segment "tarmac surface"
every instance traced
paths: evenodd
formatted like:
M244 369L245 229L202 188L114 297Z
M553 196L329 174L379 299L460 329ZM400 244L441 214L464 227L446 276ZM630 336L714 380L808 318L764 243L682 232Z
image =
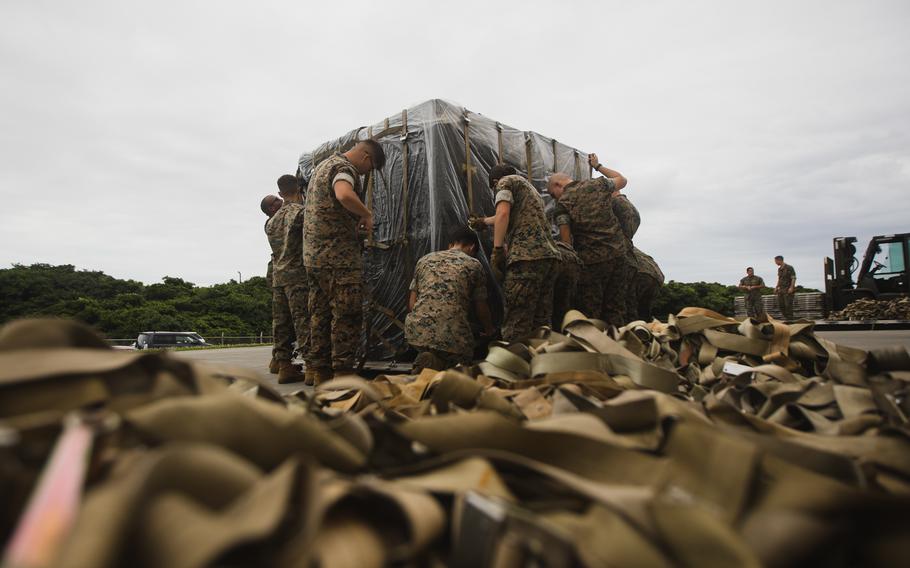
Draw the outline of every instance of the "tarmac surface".
M304 388L302 383L278 385L276 375L272 375L267 372L267 367L271 357L271 346L258 346L220 349L210 349L179 351L174 352L174 356L204 362L249 368L257 371L282 393L291 393ZM910 330L883 330L881 331L820 331L815 333L819 336L844 345L865 349L872 349L889 346L901 346L910 349Z

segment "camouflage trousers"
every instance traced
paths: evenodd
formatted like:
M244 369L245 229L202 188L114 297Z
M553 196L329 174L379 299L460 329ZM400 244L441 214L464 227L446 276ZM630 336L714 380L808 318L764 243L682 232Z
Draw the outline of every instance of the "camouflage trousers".
M588 317L601 319L612 325L621 326L626 322L628 295L628 288L632 285L633 270L624 257L619 257L613 260L586 265L581 272L578 285L578 301L579 309Z
M745 305L748 317L753 318L760 318L764 312L761 296L751 297L748 293L745 297Z
M362 304L362 271L358 269L342 269L307 267L307 275L309 290L310 336L310 348L305 358L306 369L320 369L349 370L354 367L354 357L357 344L361 336L363 315Z
M794 294L783 292L777 294L779 308L785 320L794 320L793 308Z
M577 261L577 256L571 257L565 254L563 259L559 261L556 278L554 284L553 300L552 329L561 330L562 323L566 313L575 307L577 287L582 265Z
M548 258L546 259L513 262L507 266L503 288L505 307L505 315L502 327L502 338L506 341L515 341L527 336L537 327L550 325L553 305L553 290L558 260Z
M661 285L660 282L645 274L638 273L635 278L634 282L636 314L636 319L642 320L649 323L652 319L652 305L657 292Z
M619 269L621 273L616 280L621 284L620 289L623 294L623 324L639 319L638 310L638 302L637 289L635 281L638 272L636 259L631 249L624 258L624 261Z
M305 283L281 287L273 287L272 308L274 346L272 352L273 358L278 361L290 361L293 357L293 343L296 338L298 350L302 354L306 354L309 348L310 325L308 305L308 288Z

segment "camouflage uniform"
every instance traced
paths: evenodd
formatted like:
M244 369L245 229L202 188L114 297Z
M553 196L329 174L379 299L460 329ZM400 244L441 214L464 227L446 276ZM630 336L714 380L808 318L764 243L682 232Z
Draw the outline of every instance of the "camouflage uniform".
M281 289L274 286L273 281L273 259L268 262L266 278L272 292L272 332L274 344L271 357L276 361L293 360L293 343L296 337L292 322L292 318L286 301L282 302L283 294Z
M795 270L789 265L783 262L778 269L778 279L777 286L779 291L777 294L779 308L785 320L794 320L793 307L794 294L788 292L789 287L792 285L796 277Z
M305 358L306 368L316 370L351 370L354 364L354 352L362 330L362 281L363 265L361 247L357 234L358 219L344 208L336 198L333 187L336 181L345 180L352 184L356 193L360 194L360 176L351 162L340 154L335 154L318 165L307 187L303 255L309 286L309 307L311 318L309 351Z
M636 313L635 318L649 322L652 318L651 308L655 295L664 282L664 275L652 257L633 247L633 254L636 261L636 273L634 283Z
M579 276L583 266L581 261L571 245L558 241L556 245L560 253L560 260L558 264L556 280L554 286L554 292L552 322L552 329L561 329L563 319L566 313L575 307L577 286Z
M405 339L418 351L429 351L445 362L447 368L459 363L469 363L473 356L474 340L469 318L474 302L487 300L486 275L480 262L460 250L453 249L428 254L421 258L416 265L414 277L409 288L411 292L416 292L417 300L413 310L407 315L405 322Z
M625 322L639 319L636 287L635 283L636 279L638 262L633 250L634 246L632 241L641 223L640 215L637 209L624 194L615 193L612 200L612 208L623 233L628 240L628 246L625 261L620 269L618 280L625 292L623 313Z
M289 361L293 358L291 346L296 336L299 350L304 353L308 348L309 332L309 314L307 302L308 293L305 269L302 260L302 247L304 216L304 207L300 204L286 201L274 216L267 221L265 229L273 255L271 281L273 292L273 333L275 344L273 350L273 356L276 361Z
M606 320L609 324L620 325L624 322L630 273L627 255L630 245L613 211L613 192L616 184L609 178L600 178L567 184L559 203L561 210L557 217L559 225L569 224L572 232L575 249L584 266L579 279L577 296L579 307L587 316Z
M762 301L762 293L761 289L753 289L745 291L745 302L747 314L750 318L759 318L764 312ZM740 286L760 286L764 287L765 283L761 277L753 275L744 277L740 281Z
M521 176L509 175L500 179L496 186L494 206L503 201L511 203L509 222L505 241L508 246L507 266L503 286L506 308L506 312L502 327L502 338L507 341L513 341L525 336L537 327L550 325L553 305L553 288L560 256L550 230L544 210L544 202L537 189Z

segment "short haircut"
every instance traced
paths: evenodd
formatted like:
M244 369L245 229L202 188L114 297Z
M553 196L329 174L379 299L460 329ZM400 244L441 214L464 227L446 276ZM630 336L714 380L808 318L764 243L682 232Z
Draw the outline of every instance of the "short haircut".
M298 189L298 181L295 175L285 174L278 178L277 184L281 193L286 195L295 193Z
M381 145L374 139L369 138L361 141L358 143L364 144L369 147L374 169L379 170L383 169L386 161L386 157Z
M260 204L261 210L264 214L269 215L269 211L271 204L276 197L273 195L267 195L262 199Z
M492 187L496 182L504 177L511 175L516 175L517 173L516 169L512 166L504 164L498 164L491 169L489 175L489 185Z
M455 244L474 245L479 251L480 247L476 233L467 226L460 226L451 232L449 240L449 245Z
M774 257L776 259L774 260L779 260L783 261L784 259L784 257L782 255L778 255Z
M754 268L750 266L751 267L747 267L746 271L747 269L747 271L752 270L754 271Z

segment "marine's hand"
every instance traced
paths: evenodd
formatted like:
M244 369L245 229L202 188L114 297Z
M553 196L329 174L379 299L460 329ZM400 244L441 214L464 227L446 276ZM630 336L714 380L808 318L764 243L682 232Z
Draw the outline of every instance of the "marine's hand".
M588 155L588 161L589 165L593 168L596 168L600 163L599 159L595 153L591 153L589 154Z
M486 230L487 226L483 217L477 216L470 216L468 222L469 227L475 231L482 231Z
M373 218L372 213L360 218L359 227L365 231L367 235L372 234L373 228Z

